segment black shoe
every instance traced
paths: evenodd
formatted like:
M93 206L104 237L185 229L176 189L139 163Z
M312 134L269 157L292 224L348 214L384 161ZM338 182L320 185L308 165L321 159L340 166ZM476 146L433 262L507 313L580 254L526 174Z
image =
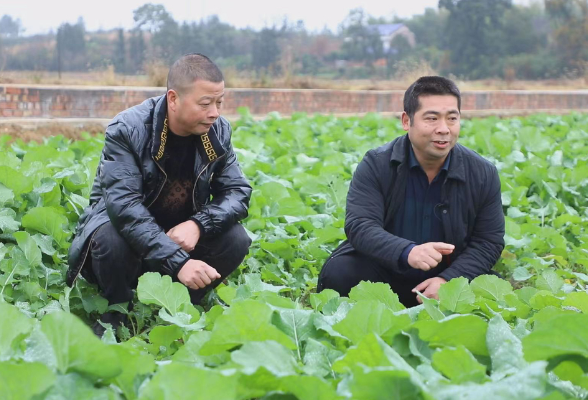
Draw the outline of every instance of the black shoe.
M114 311L113 312L103 313L100 319L93 324L92 329L94 334L101 338L106 330L106 329L100 322L100 321L104 324L111 324L114 331L120 326L122 326L126 324L128 320L128 315L118 312Z

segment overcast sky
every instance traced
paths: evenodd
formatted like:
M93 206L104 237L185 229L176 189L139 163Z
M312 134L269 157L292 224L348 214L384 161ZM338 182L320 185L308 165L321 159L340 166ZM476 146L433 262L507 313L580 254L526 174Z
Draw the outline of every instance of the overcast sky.
M195 0L167 0L163 2L151 1L155 4L163 4L177 21L198 21L208 16L218 15L221 20L237 27L251 27L257 29L278 24L286 17L293 22L303 20L307 29L315 31L321 31L325 26L335 32L351 9L362 7L370 15L378 17L409 17L416 14L422 14L427 7L437 8L438 0L276 0L219 0L215 1ZM20 19L27 35L50 32L65 22L75 23L81 15L84 19L87 30L121 28L130 29L133 25L133 10L148 2L143 0L0 0L0 15L6 14Z

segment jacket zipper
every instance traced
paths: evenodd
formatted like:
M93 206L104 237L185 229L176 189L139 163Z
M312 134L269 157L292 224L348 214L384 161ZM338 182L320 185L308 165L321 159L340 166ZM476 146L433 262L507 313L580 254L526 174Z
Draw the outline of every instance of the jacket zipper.
M74 286L77 279L78 278L85 263L88 255L91 251L91 250L89 247L82 261L81 266L78 270L75 276L72 281L72 287ZM91 246L92 241L97 232L101 227L101 225L99 228L95 230L90 238L89 245L87 246Z
M147 206L147 208L151 207L160 195L162 190L165 185L165 183L167 180L167 175L163 169L154 158L152 155L152 158L155 164L156 164L163 174L165 178L164 179L163 183L162 183L156 196L152 202Z
M207 169L209 165L210 165L214 162L224 157L226 153L225 153L213 161L207 163L197 176L197 177L194 184L193 193L192 200L193 198L193 209L197 211L199 211L196 204L196 189L198 181L203 172Z

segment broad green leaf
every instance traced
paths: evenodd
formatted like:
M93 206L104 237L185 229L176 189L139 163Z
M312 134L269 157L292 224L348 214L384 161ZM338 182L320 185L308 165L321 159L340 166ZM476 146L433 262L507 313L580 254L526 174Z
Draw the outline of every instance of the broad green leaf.
M326 344L310 338L307 342L304 350L303 363L304 364L303 369L306 374L321 377L335 378L335 374L333 370L333 362L344 354L342 352L331 347Z
M509 282L499 278L499 277L492 275L481 275L473 280L470 285L470 287L475 295L495 301L503 301L505 295L513 291L512 287Z
M358 343L367 335L373 333L390 338L410 325L411 321L409 315L394 315L393 311L381 302L372 300L362 300L357 302L342 321L334 325L333 329L348 338L354 343Z
M63 228L67 223L67 218L51 207L37 207L29 210L23 217L21 222L23 227L38 231L38 232L52 236L62 249L67 247L67 240L70 234Z
M16 196L20 196L33 190L33 180L29 177L24 175L20 172L10 167L6 166L0 166L0 183L6 187L12 190Z
M538 277L535 285L537 289L549 291L555 294L557 294L560 290L564 284L563 279L559 276L557 274L553 269L549 269L545 271Z
M18 230L21 224L16 220L16 212L8 207L4 209L0 209L0 230L4 232L14 232Z
M220 400L232 400L236 399L238 379L238 375L226 375L216 371L196 368L184 364L172 363L161 367L146 386L141 389L139 399L144 400L165 400L169 399L180 400L207 400L211 399Z
M467 400L471 399L482 400L510 399L523 400L535 400L546 394L547 375L545 371L546 363L542 362L536 362L528 366L521 370L516 374L495 382L489 382L477 385L470 384L464 385L439 385L434 392L436 399L443 400Z
M513 333L509 326L499 314L489 321L486 340L492 363L492 376L493 380L499 380L506 376L515 374L527 365L523 357L523 348L521 342Z
M470 288L468 281L466 278L461 277L452 279L448 282L442 285L439 290L439 303L442 308L451 312L463 314L468 313L474 309L473 303L475 302L475 294Z
M10 400L30 399L34 396L42 393L49 388L55 383L56 377L50 369L41 363L26 363L0 362L0 398Z
M209 331L198 331L191 334L184 346L183 346L172 356L172 360L180 363L189 364L193 366L204 368L206 366L218 365L226 363L230 358L230 354L227 352L223 352L208 356L201 355L200 350L205 343L209 341L213 333Z
M92 381L76 373L71 373L63 375L59 375L54 385L47 393L43 400L79 399L112 400L116 400L119 398L115 392L110 388L106 387L97 388Z
M562 304L562 306L567 307L574 307L579 310L583 313L588 315L588 293L584 292L574 292L567 294L565 299Z
M339 294L335 291L331 289L325 289L318 293L312 293L310 296L310 302L312 307L317 311L322 311L324 306L329 302L335 299L339 299Z
M55 312L45 316L41 322L41 329L49 342L55 355L59 372L63 374L70 372L77 372L91 379L105 379L112 378L120 374L122 370L115 351L110 347L102 343L83 322L73 315L65 312Z
M176 282L172 282L171 277L167 275L162 276L158 273L150 272L142 275L139 279L137 294L140 301L145 304L154 304L165 308L173 315L179 311L183 304L190 303L190 297L187 289L183 284Z
M432 364L434 368L450 379L453 384L460 384L468 382L480 383L487 380L486 372L486 368L478 362L472 354L463 346L459 346L454 349L449 348L445 348L439 351L433 353L432 360Z
M274 326L278 327L281 331L285 333L296 343L299 359L301 359L301 355L302 343L309 338L317 335L317 331L314 325L314 312L310 310L301 310L290 309L286 310L277 310L272 317L272 322Z
M391 370L377 370L363 371L358 369L354 371L352 379L349 386L353 399L360 400L388 400L392 399L405 400L409 400L430 399L431 397L412 382L409 374L405 371Z
M588 336L585 329L588 325L588 315L575 313L562 315L550 319L549 324L543 324L538 327L522 340L525 358L530 361L541 360L548 360L555 357L569 355L579 355L588 359Z
M20 231L13 234L17 241L18 245L22 250L31 267L35 267L41 264L42 255L40 250L33 238L26 232Z
M479 317L472 315L456 315L441 321L418 321L412 325L418 329L420 338L428 342L433 347L456 346L463 345L471 352L475 355L485 356L489 355L486 343L487 323Z
M334 371L343 373L348 372L355 372L359 370L363 370L367 367L375 369L392 369L402 371L407 373L412 383L422 389L425 387L423 377L410 365L391 347L386 342L376 335L370 334L363 339L356 347L350 348L345 356L335 362L333 366Z
M20 312L15 306L6 303L0 302L0 314L2 321L0 325L0 361L7 360L12 355L13 351L12 345L15 339L30 332L33 326L36 321L29 318Z
M272 340L260 342L247 342L238 350L231 353L231 359L242 367L242 372L248 375L255 373L259 367L265 367L269 372L278 377L296 374L296 361L291 350Z
M388 284L382 283L375 283L362 281L350 291L349 298L356 301L365 300L375 300L380 302L393 311L400 311L406 308L398 301L398 295L393 292Z
M149 334L149 339L152 344L160 350L153 352L156 354L160 351L165 353L172 343L182 337L183 333L182 329L174 324L169 326L155 326Z
M228 310L217 318L212 331L213 335L210 341L205 344L201 351L201 355L210 355L228 350L250 341L260 341L273 340L283 345L292 350L296 349L296 345L291 338L276 327L270 323L273 312L270 307L260 302L253 300L245 300L236 303Z
M0 183L0 206L5 205L3 204L9 203L13 201L15 196L13 191Z
M128 400L133 400L137 398L140 385L147 376L155 370L156 366L154 359L151 355L143 353L136 349L129 346L122 345L112 346L122 367L122 373L109 381L121 389Z
M343 397L338 395L334 387L328 382L314 376L287 376L279 379L279 390L285 393L291 393L299 400L313 400L317 399L324 400L336 400L343 399Z
M585 374L581 366L576 363L572 361L564 361L557 366L553 371L560 379L565 381L569 381L575 385L579 386L585 389L588 389L588 374Z
M417 295L419 296L421 300L425 310L428 314L433 320L441 320L446 317L444 313L440 311L439 307L439 303L436 299L432 298L428 298L421 293L417 291Z

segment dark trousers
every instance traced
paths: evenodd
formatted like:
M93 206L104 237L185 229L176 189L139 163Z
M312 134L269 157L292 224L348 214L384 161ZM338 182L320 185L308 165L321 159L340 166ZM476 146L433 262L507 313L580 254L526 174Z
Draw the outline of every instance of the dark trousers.
M164 272L149 270L138 256L120 235L109 221L96 232L91 243L91 271L84 271L92 275L90 281L96 281L103 297L107 299L110 304L126 303L133 300L133 290L138 286L138 278L145 272ZM251 241L244 228L239 224L235 224L225 233L209 238L205 237L200 240L194 250L189 253L192 259L202 260L217 270L222 277L203 289L195 290L188 288L192 303L199 304L207 292L217 286L239 266L248 252Z
M383 267L375 261L354 251L353 253L341 255L328 259L321 271L317 290L330 289L337 291L342 296L348 296L351 289L362 281L377 282L381 282L389 284L391 288L398 296L401 303L407 307L418 305L416 298L416 294L410 291L422 281L416 281L391 272Z

